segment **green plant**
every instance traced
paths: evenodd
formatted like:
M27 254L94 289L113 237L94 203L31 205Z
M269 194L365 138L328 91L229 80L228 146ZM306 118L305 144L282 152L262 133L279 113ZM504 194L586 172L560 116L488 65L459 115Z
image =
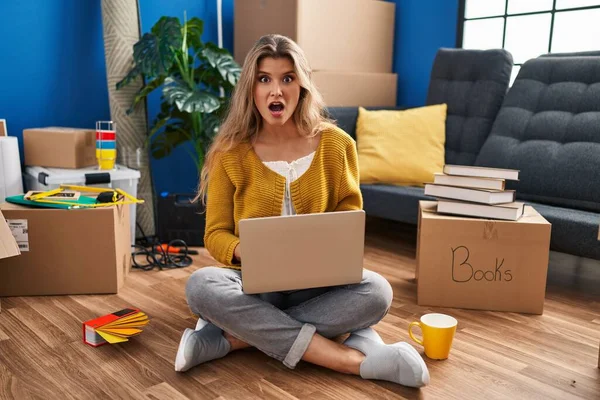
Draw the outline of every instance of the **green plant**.
M203 21L195 17L187 21L184 15L184 24L176 17L162 17L133 47L133 66L124 79L116 84L117 90L123 88L140 75L145 77L146 85L137 92L130 108L126 113L131 113L136 105L155 90L162 87L161 108L149 131L148 140L153 157L160 158L167 156L177 146L188 141L192 142L195 152L190 154L194 160L199 171L202 167L206 150L217 130L226 110L231 92L238 81L241 70L229 52L209 42L205 43L201 39L203 31Z

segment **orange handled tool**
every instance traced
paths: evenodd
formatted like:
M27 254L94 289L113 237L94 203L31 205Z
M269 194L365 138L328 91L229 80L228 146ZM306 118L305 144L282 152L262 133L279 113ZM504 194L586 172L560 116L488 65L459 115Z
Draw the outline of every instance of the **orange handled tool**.
M174 254L184 253L186 252L185 248L170 246L167 244L162 244L158 246L155 246L155 251L158 252L162 252ZM199 254L197 250L188 249L186 254L193 255L197 255Z

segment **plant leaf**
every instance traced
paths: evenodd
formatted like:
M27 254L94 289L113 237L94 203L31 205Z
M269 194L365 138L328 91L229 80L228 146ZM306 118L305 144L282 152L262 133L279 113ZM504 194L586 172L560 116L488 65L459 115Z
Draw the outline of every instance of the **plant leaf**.
M173 126L167 126L164 131L157 135L151 144L151 154L158 159L169 155L176 146L186 142L191 139L190 134L183 129Z
M175 59L175 54L173 49L180 49L182 42L181 29L181 25L178 19L173 17L162 17L153 27L150 33L144 34L140 41L134 45L134 60L139 71L149 77L153 77L166 74L173 64Z
M207 87L211 89L216 93L218 92L222 86L226 92L233 90L234 86L229 82L223 79L223 78L217 69L212 67L206 63L195 69L194 76L198 78L199 81Z
M190 113L194 112L211 113L220 107L219 98L206 91L195 88L190 88L185 82L168 77L165 81L165 85L163 89L163 95L166 101L171 104L175 104L179 110Z
M149 133L148 140L151 140L156 133L164 126L168 123L171 118L171 116L167 116L165 117L155 121L154 124L153 128L151 129Z
M214 113L209 114L205 114L203 117L203 124L204 132L202 140L206 142L210 142L217 133L221 123L221 119ZM206 145L207 143L203 143Z
M241 69L240 67L227 50L220 48L213 43L207 43L201 54L213 68L217 69L223 79L234 86L237 84L241 73Z
M203 32L203 21L196 17L194 17L186 22L187 28L187 40L190 47L196 50L200 50L203 45L201 39Z
M121 81L117 82L116 87L117 91L118 90L122 88L130 83L138 77L141 73L140 69L136 66L135 65L129 72Z
M134 110L135 106L150 93L164 83L165 77L160 76L155 79L143 87L137 92L135 97L130 108L126 112L127 115L131 114Z

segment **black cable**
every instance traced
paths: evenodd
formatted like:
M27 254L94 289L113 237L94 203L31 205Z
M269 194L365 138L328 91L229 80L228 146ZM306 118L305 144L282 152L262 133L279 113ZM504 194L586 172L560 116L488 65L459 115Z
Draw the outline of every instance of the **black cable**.
M193 260L189 255L190 253L187 245L183 240L177 239L170 241L166 249L162 245L157 236L147 237L138 222L136 224L142 234L142 239L136 239L135 249L132 253L132 268L140 269L146 271L150 271L157 267L159 270L166 269L182 268L190 266ZM179 253L170 253L165 250L172 247L178 247ZM140 264L135 258L141 256L145 256L146 264Z

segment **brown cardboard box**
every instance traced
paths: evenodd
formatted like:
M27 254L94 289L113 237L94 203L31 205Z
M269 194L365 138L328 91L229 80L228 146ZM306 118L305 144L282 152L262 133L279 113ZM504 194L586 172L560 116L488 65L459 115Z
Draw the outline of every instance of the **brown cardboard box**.
M517 221L504 221L442 215L436 213L436 202L420 201L417 252L417 279L418 305L435 306L543 314L549 251L551 224L530 206L525 207L524 215Z
M77 210L31 208L5 203L0 205L0 209L8 222L13 224L13 233L21 251L20 256L0 260L0 296L59 295L74 294L117 293L122 286L131 266L129 206L118 206ZM21 229L14 228L20 224Z
M249 50L262 35L275 33L290 37L303 49L313 70L324 70L387 73L392 72L395 8L395 3L382 1L362 0L245 0L234 2L234 57L241 66Z
M396 106L397 87L397 74L385 73L362 73L334 71L315 71L312 76L315 84L325 100L325 104L329 107L341 106L386 107L392 107Z
M61 168L81 168L96 165L95 144L95 131L86 129L55 127L27 129L23 131L25 165L32 166L52 167Z

